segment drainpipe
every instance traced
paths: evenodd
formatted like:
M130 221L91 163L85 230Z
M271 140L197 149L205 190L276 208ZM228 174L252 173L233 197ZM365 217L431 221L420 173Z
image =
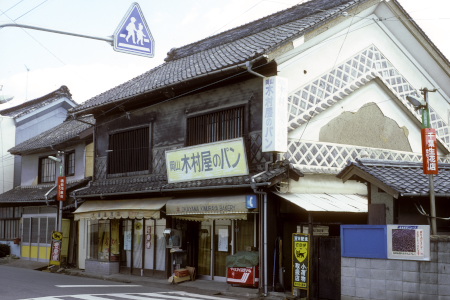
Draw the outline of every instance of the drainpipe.
M264 78L266 77L252 70L252 68L253 62L251 61L247 61L245 64L247 71L252 74L259 77Z
M48 195L56 188L57 188L57 185L54 185L44 196L46 203L47 206L50 206L49 203Z
M72 195L75 201L75 209L79 208L78 207L78 200L76 194L77 192L85 189L90 188L93 180L91 180L87 183L89 184L86 186L73 191L71 195Z
M262 191L258 191L255 180L255 178L264 173L268 171L268 165L273 162L273 157L271 157L271 161L265 163L265 171L257 174L251 177L251 185L253 190L255 194L262 195L263 199L262 199L260 207L262 207L262 217L260 217L260 228L262 228L262 231L260 235L260 243L262 251L262 255L260 257L260 281L262 284L262 296L268 296L268 275L267 264L268 258L267 253L268 255L267 244L267 192Z

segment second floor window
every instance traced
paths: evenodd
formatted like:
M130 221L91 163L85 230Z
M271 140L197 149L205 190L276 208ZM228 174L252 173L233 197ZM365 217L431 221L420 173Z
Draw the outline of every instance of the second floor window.
M56 179L56 162L47 157L43 157L39 159L39 183L50 183L50 182L54 183Z
M109 137L108 162L108 173L112 174L142 171L149 170L150 154L150 138L149 136L150 132L149 127L140 128L112 134Z
M70 151L65 154L65 175L67 176L71 176L75 175L75 153L74 151Z
M187 123L187 135L186 142L187 146L214 142L242 137L244 134L244 106L242 106L197 116L188 118Z

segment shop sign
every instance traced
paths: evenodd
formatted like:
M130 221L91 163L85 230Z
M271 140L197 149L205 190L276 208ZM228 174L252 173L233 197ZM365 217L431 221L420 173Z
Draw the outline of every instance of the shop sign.
M292 278L293 282L293 289L303 289L307 290L309 286L309 266L310 256L309 252L310 248L310 236L307 234L297 233L293 233L293 247L292 251L293 261L293 274Z
M388 243L388 258L391 259L414 260L419 260L430 261L430 225L387 225Z
M183 148L181 149L166 151L166 162L168 182L171 183L196 180L247 175L249 174L245 149L243 139L239 138L237 139L229 140Z
M63 236L62 232L54 231L52 233L51 251L50 256L50 265L55 265L59 266L61 263L61 258L62 242Z
M287 111L288 89L288 79L277 76L271 76L273 77L264 78L263 110L262 147L262 152L287 152Z
M65 201L66 199L66 177L64 176L60 176L58 177L57 192L57 200L60 201Z
M438 174L438 158L437 147L436 130L433 128L424 128L421 130L422 134L422 148L423 166L423 170L424 174Z

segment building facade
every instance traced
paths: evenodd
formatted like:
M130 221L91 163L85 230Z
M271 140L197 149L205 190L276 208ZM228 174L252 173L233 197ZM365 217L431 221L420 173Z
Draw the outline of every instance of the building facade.
M414 22L397 1L349 0L317 0L302 4L245 25L170 51L164 64L87 101L71 111L74 117L92 113L97 121L95 128L95 165L94 178L89 187L75 192L74 197L86 202L76 212L88 244L86 258L78 264L109 272L125 272L170 276L176 267L194 266L200 275L213 280L226 280L226 257L243 250L255 251L259 254L260 288L265 295L270 290L291 290L295 281L304 284L315 297L333 298L340 294L340 275L332 271L340 269L339 226L344 224L367 223L370 199L366 184L356 181L343 181L336 176L350 160L368 156L373 159L416 161L421 159L420 114L407 100L407 96L421 97L420 88L425 86L438 91L430 96L431 123L438 133L440 160L446 162L450 138L445 114L449 109L449 62ZM313 257L310 277L293 275L292 233L307 233L315 236ZM272 96L271 81L287 80L286 95L287 111L280 111L281 103L270 106L267 101ZM238 169L237 154L241 152L249 170ZM284 138L284 146L272 148L268 144L277 142L272 137ZM258 199L256 208L248 204L247 199ZM331 253L338 256L320 257L320 253ZM280 123L286 130L274 132ZM396 22L381 22L389 18ZM215 166L222 169L214 174Z
M2 158L0 162L0 167L2 171L0 175L0 192L4 193L16 187L21 185L22 167L21 156L13 156L8 150L21 143L63 122L67 116L67 110L77 105L72 99L70 92L66 86L61 86L60 88L44 96L26 102L22 104L7 108L0 111ZM3 198L0 202L0 242L10 245L12 254L20 256L20 245L18 242L21 236L21 228L20 223L21 217L24 212L22 206L14 204L15 199L7 198Z

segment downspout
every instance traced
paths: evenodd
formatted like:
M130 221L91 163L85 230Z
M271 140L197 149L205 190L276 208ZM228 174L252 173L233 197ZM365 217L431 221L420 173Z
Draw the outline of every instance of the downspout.
M270 161L265 163L265 171L257 174L251 177L251 185L253 190L255 194L262 195L263 199L262 199L260 207L262 207L262 217L260 217L260 228L262 228L262 231L260 235L260 245L261 243L260 249L262 249L262 255L260 256L260 260L259 264L262 266L262 273L260 269L260 278L262 274L262 278L259 279L262 284L262 296L268 296L268 285L267 287L268 282L267 277L268 279L268 268L267 270L268 259L267 252L268 254L267 245L267 192L262 191L258 191L256 183L255 178L264 173L268 171L268 165L273 162L273 156Z
M78 200L76 194L78 192L85 189L90 188L93 181L94 180L90 180L88 183L88 185L86 186L73 191L71 195L72 195L75 201L75 209L79 208L78 207Z
M247 61L245 64L247 71L252 74L259 77L264 78L266 77L264 76L263 75L256 72L252 70L253 61Z
M57 185L54 185L44 196L46 203L47 206L50 206L49 203L48 195L56 188L57 188Z
M256 194L262 195L262 208L262 219L260 216L260 228L264 229L261 235L260 242L262 245L262 254L260 258L260 267L262 264L262 273L260 270L260 278L262 274L263 275L259 282L262 282L262 296L266 297L268 294L268 270L267 266L268 264L267 235L267 192L257 190L255 179L258 176L268 171L268 165L273 162L273 156L271 156L271 161L265 163L265 171L264 171L251 177L251 185L254 192ZM256 72L252 70L253 61L247 61L245 64L247 71L248 72L258 77L265 78L265 76Z

